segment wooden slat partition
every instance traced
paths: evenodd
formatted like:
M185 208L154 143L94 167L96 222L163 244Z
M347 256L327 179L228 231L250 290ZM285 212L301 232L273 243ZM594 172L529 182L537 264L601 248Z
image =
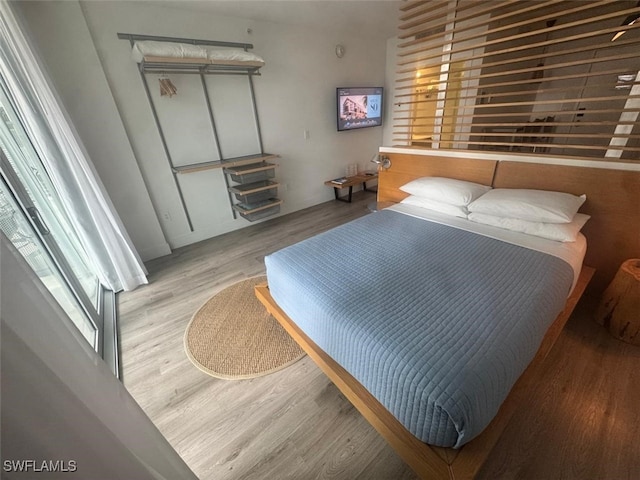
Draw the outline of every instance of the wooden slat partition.
M480 34L474 34L460 37L460 33L477 27L477 23L462 28L458 27L454 28L453 32L458 34L457 42L476 40L479 38L484 39L487 35L505 32L517 27L528 26L533 24L537 21L547 20L558 15L555 14L551 15L543 15L525 20L527 21L512 23L504 27L490 29ZM451 53L459 53L478 48L499 45L507 41L521 40L533 37L537 34L536 29L529 29L528 32L515 34L493 40L486 40L483 42L476 42L471 45L455 49ZM562 27L547 27L544 32L549 33L557 31L562 29L614 18L635 12L634 8L626 10L620 10L612 13L590 17L584 20L569 23ZM576 8L572 8L563 12L573 14L594 8L594 2L583 2ZM406 56L431 50L435 46L430 44L417 49L405 51L400 56ZM421 38L420 41L408 42L399 46L401 47L408 46L418 43L423 43ZM461 20L477 20L477 14L470 17L464 18ZM492 15L491 21L504 18L499 16L495 17ZM434 45L440 47L447 45L447 42ZM610 2L600 2L599 5L604 5ZM525 12L526 8L518 11L517 13ZM438 55L434 55L426 58L436 58ZM637 28L630 25L630 29Z
M434 0L405 4L400 8L398 62L394 103L394 145L421 146L428 137L433 147L469 150L504 150L527 153L540 151L560 156L640 162L640 28L640 3L636 0L586 0L582 2L520 0L495 2ZM513 124L513 134L504 131L505 124ZM613 42L614 34L625 32Z

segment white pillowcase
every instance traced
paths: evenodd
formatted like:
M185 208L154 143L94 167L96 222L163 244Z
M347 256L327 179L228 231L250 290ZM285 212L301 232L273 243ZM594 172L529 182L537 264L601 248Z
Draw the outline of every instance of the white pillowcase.
M474 222L497 227L561 242L575 242L578 234L581 229L590 217L589 215L577 213L571 223L554 223L532 222L520 219L514 218L501 217L479 213L470 213L467 218Z
M207 57L209 60L230 61L257 62L264 64L263 58L251 52L247 52L243 50L235 49L225 49L227 50L212 48L206 48L207 53Z
M448 204L459 206L465 206L490 190L491 187L471 182L441 177L422 177L409 182L399 188L410 194Z
M136 41L132 49L132 57L137 63L141 63L144 56L161 57L184 58L188 58L207 59L207 52L206 48L200 45L195 45L182 43L151 41Z
M468 205L468 212L479 213L509 218L521 219L533 222L556 223L568 223L572 221L579 208L586 201L586 195L576 196L568 193L537 190L515 189L493 189Z
M453 216L467 218L467 211L465 207L453 205L422 197L412 195L402 200L400 203L410 205L416 206Z

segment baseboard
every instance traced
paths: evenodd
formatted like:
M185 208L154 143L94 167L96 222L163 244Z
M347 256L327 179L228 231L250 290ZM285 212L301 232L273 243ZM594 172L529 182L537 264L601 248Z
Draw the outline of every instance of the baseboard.
M165 242L151 246L148 246L141 249L137 247L137 251L141 258L143 262L144 262L171 254L172 250L169 244Z

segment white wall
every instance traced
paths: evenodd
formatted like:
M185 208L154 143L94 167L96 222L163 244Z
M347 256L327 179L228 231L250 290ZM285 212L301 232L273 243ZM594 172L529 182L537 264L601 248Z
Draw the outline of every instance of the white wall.
M79 3L70 1L66 2L25 2L15 3L25 23L27 33L42 60L67 111L127 231L143 260L168 254L170 250L162 232L125 131L94 46Z
M189 231L135 63L131 60L129 42L117 39L117 32L248 42L255 44L254 51L265 58L266 65L254 81L265 152L281 154L277 176L283 185L279 195L284 201L282 213L292 212L331 199L334 193L322 182L343 174L348 163L366 164L382 143L382 128L336 133L335 88L341 86L379 86L385 83L385 39L366 38L361 32L338 33L267 22L259 22L136 2L94 2L80 3L87 24L75 15L65 20L60 18L70 10L77 14L77 2L35 2L25 7L30 23L37 27L42 43L62 36L69 42L87 43L86 28L90 32L107 80L166 238L171 247L177 247L250 225L246 220L232 218L221 171L213 170L180 176L195 231ZM185 114L172 124L172 111L181 110L180 102L192 102L202 92L195 79L170 75L178 90L177 97L157 99L171 105L163 114L173 135L169 146L172 152L188 152L198 161L206 160L213 144L210 136L204 134L209 127L204 101L198 105L199 111ZM61 90L71 92L85 89L90 97L92 83L75 63L77 59L71 51L53 51L54 47L42 49L48 64L62 63L58 68L52 67L54 80ZM132 191L121 187L137 167L133 157L118 158L119 166L114 168L112 155L94 158L98 172L111 180L105 183L115 203L130 203L132 209L138 200L129 200ZM162 242L161 233L142 223L131 225L125 223L135 241L134 231ZM182 128L180 118L189 119L199 132L194 136L175 129ZM347 53L341 60L336 57L334 51L336 43L345 44ZM80 132L88 148L98 143L94 135ZM224 118L226 106L215 106L217 92L213 90L215 114ZM90 112L81 112L77 117L81 123L90 116ZM178 158L175 163L191 163L188 158ZM310 138L304 139L304 130L309 130ZM149 79L152 90L158 84Z

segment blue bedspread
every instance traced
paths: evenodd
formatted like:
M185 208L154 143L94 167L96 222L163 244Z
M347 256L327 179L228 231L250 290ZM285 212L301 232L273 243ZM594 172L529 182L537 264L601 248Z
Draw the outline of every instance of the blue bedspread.
M391 211L379 211L272 254L265 258L270 292L280 307L314 342L348 371L410 431L423 442L438 446L459 447L479 434L493 418L515 382L533 358L547 329L563 307L573 279L572 267L559 258L448 226L426 221Z

